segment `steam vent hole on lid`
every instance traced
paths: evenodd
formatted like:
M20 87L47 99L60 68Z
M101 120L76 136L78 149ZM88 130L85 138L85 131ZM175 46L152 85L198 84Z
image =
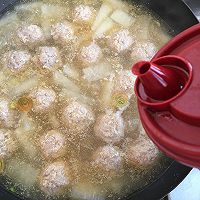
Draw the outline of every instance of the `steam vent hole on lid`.
M147 61L141 61L135 64L132 69L133 74L138 76L138 80L135 88L137 96L143 101L150 103L155 103L167 101L175 97L184 89L188 82L189 78L191 75L191 65L187 61L182 58L175 56L164 56L149 62Z

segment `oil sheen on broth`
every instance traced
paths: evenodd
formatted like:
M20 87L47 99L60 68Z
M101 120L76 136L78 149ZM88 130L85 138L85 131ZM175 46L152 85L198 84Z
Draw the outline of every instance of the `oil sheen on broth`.
M0 19L0 42L1 60L0 83L0 165L1 183L12 192L33 199L83 199L88 200L121 199L154 180L160 172L168 166L170 161L163 155L158 150L146 135L139 120L134 92L135 77L130 70L134 62L142 59L147 60L151 59L158 49L170 39L168 32L161 21L152 16L147 10L134 4L115 0L94 1L90 0L76 0L72 1L64 0L45 0L36 2L23 2Z

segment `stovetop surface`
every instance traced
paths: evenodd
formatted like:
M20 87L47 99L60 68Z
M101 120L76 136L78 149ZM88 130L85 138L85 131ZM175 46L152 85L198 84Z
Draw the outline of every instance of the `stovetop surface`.
M194 168L188 175L180 185L173 191L169 194L169 200L200 200L200 170Z

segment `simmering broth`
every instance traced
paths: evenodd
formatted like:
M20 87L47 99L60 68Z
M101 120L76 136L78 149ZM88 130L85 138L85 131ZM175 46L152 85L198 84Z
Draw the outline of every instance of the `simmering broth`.
M134 62L142 59L147 60L151 59L158 49L170 39L169 31L164 23L151 14L148 10L132 3L115 0L106 0L102 1L92 0L42 0L44 1L25 2L15 6L14 10L6 14L0 21L0 49L1 53L0 90L0 164L1 182L10 191L31 199L82 199L89 200L122 199L126 196L150 183L170 164L170 160L160 153L155 146L146 135L139 120L134 92L134 83L136 78L131 72L131 68Z

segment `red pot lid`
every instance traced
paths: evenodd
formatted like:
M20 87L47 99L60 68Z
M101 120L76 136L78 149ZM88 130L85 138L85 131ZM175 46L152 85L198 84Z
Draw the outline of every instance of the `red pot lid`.
M178 161L184 164L195 167L200 167L200 25L198 24L183 32L174 38L158 52L154 58L149 62L144 61L136 64L133 68L133 73L139 76L138 77L135 86L135 91L138 98L138 105L141 121L148 135L159 148L169 156Z

